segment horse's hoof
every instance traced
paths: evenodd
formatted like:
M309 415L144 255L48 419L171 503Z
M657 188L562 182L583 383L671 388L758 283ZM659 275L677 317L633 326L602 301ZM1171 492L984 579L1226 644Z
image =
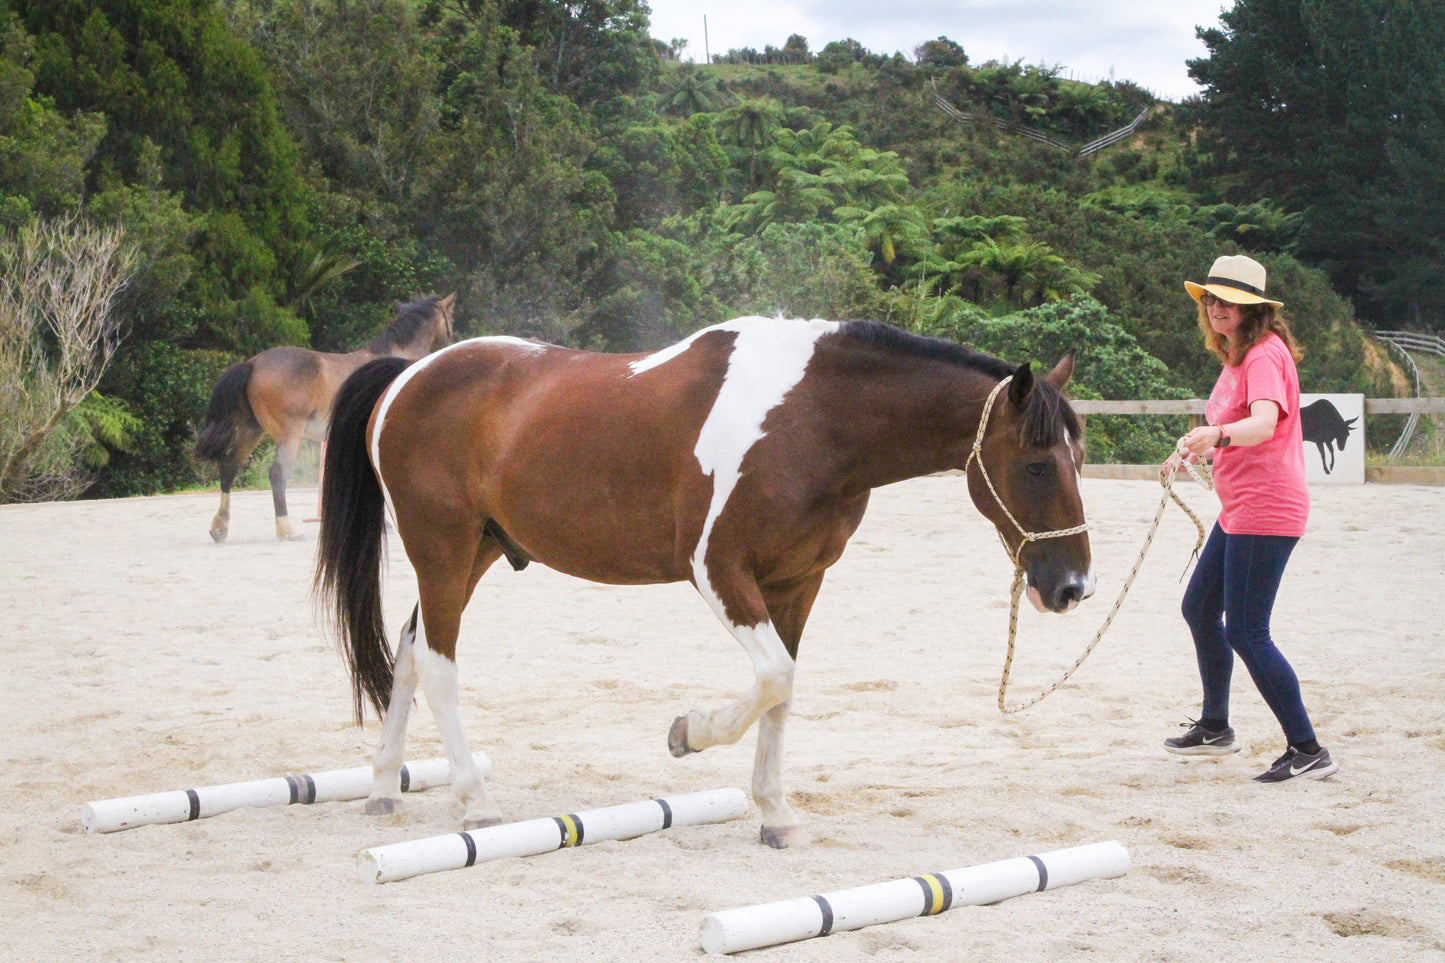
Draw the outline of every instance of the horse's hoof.
M373 816L390 815L401 809L402 805L401 801L389 798L369 798L365 805L365 814Z
M668 745L672 756L679 758L697 751L689 747L687 738L688 720L686 714L676 718L670 729L668 737Z
M809 835L799 826L772 827L764 825L761 829L761 841L770 847L776 849L795 848L807 845L810 841Z
M464 831L476 830L500 825L505 821L499 816L490 816L475 817L464 819L463 826Z
M213 529L210 530L210 535L215 543L221 543L226 540L228 533L228 529Z

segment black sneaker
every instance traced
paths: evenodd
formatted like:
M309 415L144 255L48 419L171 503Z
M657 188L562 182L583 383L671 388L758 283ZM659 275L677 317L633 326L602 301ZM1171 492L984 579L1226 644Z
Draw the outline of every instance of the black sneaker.
M1182 755L1225 755L1239 751L1240 747L1235 741L1235 734L1233 728L1227 726L1221 731L1208 730L1196 722L1180 724L1190 726L1184 736L1169 738L1164 741L1164 748L1169 752Z
M1298 778L1311 779L1320 779L1333 774L1339 769L1338 764L1333 761L1327 749L1322 747L1317 754L1304 753L1291 746L1285 753L1275 761L1267 771L1253 778L1258 782L1267 783L1279 783Z

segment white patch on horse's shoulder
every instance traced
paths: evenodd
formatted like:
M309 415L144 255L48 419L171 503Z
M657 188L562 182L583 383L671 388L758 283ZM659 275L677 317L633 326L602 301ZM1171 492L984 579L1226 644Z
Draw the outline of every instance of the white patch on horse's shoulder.
M685 352L696 340L705 335L717 331L731 331L740 333L752 326L759 324L779 323L788 324L797 322L778 322L758 316L746 316L733 319L699 330L681 341L629 363L632 377L662 365Z
M737 332L724 379L698 437L694 452L703 473L713 477L713 492L710 506L693 558L695 580L706 601L723 617L721 602L713 591L704 566L710 531L738 483L745 455L764 435L762 425L768 413L782 402L785 396L802 378L820 337L838 330L837 322L789 320L749 317L736 319L706 330L725 330ZM657 356L649 356L636 364L644 364Z

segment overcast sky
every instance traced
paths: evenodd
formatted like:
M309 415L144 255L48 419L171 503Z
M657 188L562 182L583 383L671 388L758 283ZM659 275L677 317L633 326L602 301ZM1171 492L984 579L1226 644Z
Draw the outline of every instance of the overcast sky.
M734 48L782 47L790 34L801 34L815 54L832 41L854 38L871 52L891 55L897 50L911 59L914 47L943 35L962 46L974 66L991 60L1064 67L1064 75L1091 82L1106 79L1130 80L1166 99L1177 100L1200 91L1187 74L1185 61L1208 54L1195 35L1195 26L1217 27L1220 12L1233 6L1233 0L866 0L650 0L652 35L666 42L679 37L688 40L682 59L705 60L704 19L706 15L706 51L716 55Z

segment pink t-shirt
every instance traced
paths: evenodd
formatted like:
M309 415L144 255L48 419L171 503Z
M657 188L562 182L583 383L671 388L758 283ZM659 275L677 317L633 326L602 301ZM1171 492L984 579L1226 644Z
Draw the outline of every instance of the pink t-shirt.
M1306 479L1300 415L1298 372L1286 344L1273 332L1247 352L1240 366L1225 365L1212 391L1206 407L1206 420L1213 425L1229 424L1249 417L1252 401L1271 400L1279 406L1279 419L1272 437L1258 446L1228 447L1215 451L1213 472L1216 491L1221 501L1219 524L1227 534L1300 536L1304 533L1309 512L1309 496Z

